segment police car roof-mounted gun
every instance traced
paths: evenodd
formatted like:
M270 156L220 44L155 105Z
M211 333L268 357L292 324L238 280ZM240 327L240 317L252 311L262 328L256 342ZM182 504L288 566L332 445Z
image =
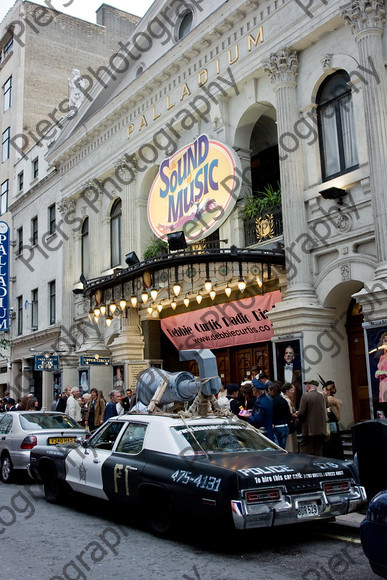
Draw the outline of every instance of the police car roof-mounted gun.
M160 406L176 402L188 402L195 398L190 414L208 415L209 405L214 413L221 413L214 396L221 389L221 382L218 372L215 355L208 349L179 351L179 357L181 361L196 360L199 367L199 379L195 378L193 374L185 371L173 373L154 367L145 370L138 376L137 387L138 398L143 404L148 406L148 412L153 412Z

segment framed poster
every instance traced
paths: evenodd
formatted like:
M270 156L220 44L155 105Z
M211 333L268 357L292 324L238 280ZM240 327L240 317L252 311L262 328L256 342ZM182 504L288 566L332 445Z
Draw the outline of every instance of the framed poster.
M124 365L113 365L113 388L114 390L118 390L124 392L125 388L124 387Z
M274 373L275 379L283 383L289 382L296 387L296 407L298 408L299 401L303 392L302 361L301 363L302 342L301 338L290 337L290 339L280 338L273 342Z
M368 353L367 368L369 376L370 405L371 417L377 418L378 411L382 411L387 417L387 324L376 327L373 326L365 328L366 342Z
M88 369L78 370L79 374L79 387L80 393L81 395L85 393L89 392L89 371Z

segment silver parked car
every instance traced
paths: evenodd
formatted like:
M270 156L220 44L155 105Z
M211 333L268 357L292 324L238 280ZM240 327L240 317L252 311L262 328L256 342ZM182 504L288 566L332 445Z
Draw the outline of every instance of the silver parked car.
M72 418L65 414L57 412L29 411L13 411L0 414L0 455L1 477L4 482L10 482L14 476L16 470L26 470L30 460L30 451L37 445L45 445L52 446L74 442L79 438L84 438L86 433Z

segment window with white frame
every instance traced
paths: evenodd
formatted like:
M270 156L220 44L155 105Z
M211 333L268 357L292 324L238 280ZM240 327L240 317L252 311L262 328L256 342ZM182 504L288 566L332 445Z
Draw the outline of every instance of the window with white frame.
M52 204L48 209L49 232L51 234L55 233L56 229L56 209L55 204Z
M7 212L8 208L8 203L9 185L9 181L7 178L1 185L0 209L0 215L4 215Z
M31 219L31 241L32 245L36 245L38 242L38 217L36 216Z
M39 163L38 158L35 158L32 162L32 179L36 179L38 177L39 171Z
M55 280L50 282L49 282L48 286L49 310L49 321L50 325L55 324L56 320L56 284Z
M3 87L3 113L11 107L12 99L12 76L8 78Z
M33 330L37 330L38 328L38 289L35 289L31 291L31 329Z
M111 266L112 268L121 264L121 227L122 205L121 199L117 199L113 204L110 216L111 218Z
M85 218L82 226L81 235L81 267L83 275L87 278L89 278L89 271L90 267L89 258L89 219Z
M18 190L19 192L23 190L24 184L24 171L21 171L18 175Z
M9 158L10 154L10 127L8 127L2 134L2 162L6 161Z
M324 182L337 176L348 172L358 167L358 161L353 110L352 92L349 85L350 77L344 70L336 72L325 79L320 88L317 95L317 109L322 177Z
M17 255L21 255L23 251L23 229L21 226L17 231Z
M19 336L23 334L23 297L18 295L17 300L17 335Z

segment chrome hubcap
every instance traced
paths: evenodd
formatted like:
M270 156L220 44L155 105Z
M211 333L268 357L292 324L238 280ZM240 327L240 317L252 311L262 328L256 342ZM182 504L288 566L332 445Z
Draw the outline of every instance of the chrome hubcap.
M4 458L2 465L2 476L4 480L10 479L9 478L11 469L10 465L10 461L9 458Z

